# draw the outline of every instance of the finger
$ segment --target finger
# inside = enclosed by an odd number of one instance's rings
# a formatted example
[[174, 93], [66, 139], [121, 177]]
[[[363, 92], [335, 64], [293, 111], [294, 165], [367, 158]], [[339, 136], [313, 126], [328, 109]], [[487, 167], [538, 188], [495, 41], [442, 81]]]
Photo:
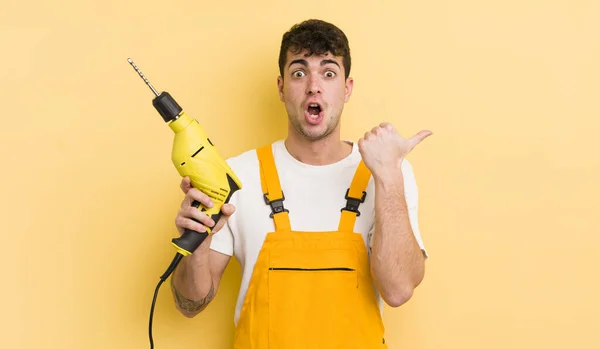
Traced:
[[209, 208], [213, 207], [214, 204], [208, 195], [197, 189], [193, 188], [191, 188], [186, 195], [187, 196], [191, 198], [190, 202], [194, 201], [194, 200], [199, 202], [206, 207]]
[[194, 219], [200, 223], [205, 225], [208, 226], [213, 226], [215, 223], [208, 215], [200, 210], [200, 209], [192, 207], [190, 207], [186, 209], [183, 209], [181, 215], [182, 215], [187, 218]]
[[178, 215], [175, 222], [177, 227], [181, 229], [182, 233], [184, 229], [189, 229], [198, 232], [206, 232], [206, 227], [202, 224], [194, 221], [181, 215]]
[[391, 123], [387, 122], [382, 122], [379, 126], [382, 128], [389, 130], [389, 131], [393, 131], [394, 129], [393, 125]]
[[426, 138], [432, 134], [432, 132], [428, 130], [423, 130], [418, 133], [412, 137], [408, 140], [409, 144], [409, 149], [411, 150], [415, 147]]
[[191, 181], [189, 177], [187, 176], [181, 179], [183, 180], [180, 182], [180, 186], [181, 190], [185, 193], [191, 188]]

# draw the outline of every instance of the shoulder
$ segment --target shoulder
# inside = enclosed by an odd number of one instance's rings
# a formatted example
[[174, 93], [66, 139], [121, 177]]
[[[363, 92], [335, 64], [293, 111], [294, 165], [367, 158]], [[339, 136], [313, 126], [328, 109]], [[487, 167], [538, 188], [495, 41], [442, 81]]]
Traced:
[[[231, 169], [240, 179], [254, 176], [259, 174], [259, 166], [260, 166], [257, 153], [258, 148], [254, 148], [230, 157], [225, 159], [227, 163]], [[272, 146], [277, 142], [270, 144], [266, 144], [263, 146]]]
[[242, 172], [245, 170], [258, 166], [258, 160], [257, 156], [256, 149], [252, 149], [243, 152], [237, 155], [227, 158], [226, 161], [231, 168], [235, 172], [239, 171]]
[[256, 149], [250, 149], [252, 150], [247, 150], [237, 155], [225, 159], [231, 170], [238, 178], [242, 182], [245, 187], [248, 182], [252, 182], [256, 180], [256, 178], [260, 178], [260, 174], [259, 165]]
[[[248, 168], [258, 168], [259, 164], [257, 152], [258, 148], [247, 150], [237, 155], [232, 156], [226, 159], [226, 162], [230, 165], [234, 171], [236, 168], [240, 170], [244, 170]], [[282, 142], [283, 141], [279, 140], [272, 143], [265, 144], [259, 148], [267, 147], [271, 147], [275, 150], [278, 150], [281, 146]]]

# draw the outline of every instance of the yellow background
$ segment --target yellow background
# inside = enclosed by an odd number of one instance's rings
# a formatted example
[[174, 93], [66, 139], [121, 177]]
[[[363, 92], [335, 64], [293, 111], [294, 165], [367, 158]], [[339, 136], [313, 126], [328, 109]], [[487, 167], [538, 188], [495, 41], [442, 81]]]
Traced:
[[[435, 132], [410, 154], [420, 191], [420, 221], [423, 238], [430, 254], [425, 280], [409, 303], [399, 309], [386, 309], [387, 338], [390, 348], [600, 348], [599, 254], [600, 102], [600, 2], [596, 1], [360, 1], [155, 1], [3, 1], [0, 17], [0, 69], [1, 241], [0, 348], [148, 348], [148, 316], [155, 284], [175, 253], [169, 242], [176, 234], [174, 219], [182, 197], [177, 174], [170, 161], [172, 133], [151, 105], [152, 94], [125, 59], [131, 56], [157, 89], [169, 91], [190, 115], [198, 119], [225, 157], [231, 156], [286, 135], [286, 114], [276, 92], [277, 58], [281, 36], [292, 24], [313, 17], [331, 21], [346, 31], [351, 43], [355, 89], [343, 115], [342, 137], [355, 140], [380, 121], [392, 121], [406, 138], [425, 128]], [[241, 272], [236, 261], [228, 267], [217, 299], [202, 315], [190, 320], [176, 313], [167, 284], [161, 288], [155, 314], [154, 335], [156, 348], [231, 348], [233, 309]]]

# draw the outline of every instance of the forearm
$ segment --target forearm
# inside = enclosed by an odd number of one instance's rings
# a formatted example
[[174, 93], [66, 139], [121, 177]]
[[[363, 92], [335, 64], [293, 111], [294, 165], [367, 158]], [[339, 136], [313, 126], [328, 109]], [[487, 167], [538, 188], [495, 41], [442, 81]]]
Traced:
[[[174, 272], [171, 279], [171, 288], [175, 302], [180, 312], [186, 316], [192, 317], [204, 310], [210, 302], [214, 299], [216, 291], [216, 286], [210, 272], [209, 257], [209, 249], [210, 241], [205, 241], [206, 243], [201, 244], [195, 252], [191, 256], [184, 257]], [[211, 235], [206, 239], [212, 239]]]
[[378, 176], [374, 176], [375, 190], [375, 229], [372, 242], [371, 270], [375, 283], [386, 303], [392, 306], [399, 306], [410, 299], [414, 289], [421, 282], [424, 272], [424, 258], [411, 227], [404, 192], [404, 180], [401, 170], [397, 169]]

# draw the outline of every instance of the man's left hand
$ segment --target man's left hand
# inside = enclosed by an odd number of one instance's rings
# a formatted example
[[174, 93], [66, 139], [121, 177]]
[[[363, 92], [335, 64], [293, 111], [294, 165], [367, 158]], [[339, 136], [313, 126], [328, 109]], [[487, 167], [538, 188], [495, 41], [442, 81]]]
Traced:
[[424, 139], [433, 133], [427, 130], [421, 131], [409, 139], [403, 139], [391, 124], [385, 122], [373, 128], [370, 132], [366, 132], [363, 138], [358, 141], [358, 147], [365, 165], [369, 168], [374, 177], [382, 176], [391, 172], [396, 172], [401, 169], [401, 164], [404, 158]]

